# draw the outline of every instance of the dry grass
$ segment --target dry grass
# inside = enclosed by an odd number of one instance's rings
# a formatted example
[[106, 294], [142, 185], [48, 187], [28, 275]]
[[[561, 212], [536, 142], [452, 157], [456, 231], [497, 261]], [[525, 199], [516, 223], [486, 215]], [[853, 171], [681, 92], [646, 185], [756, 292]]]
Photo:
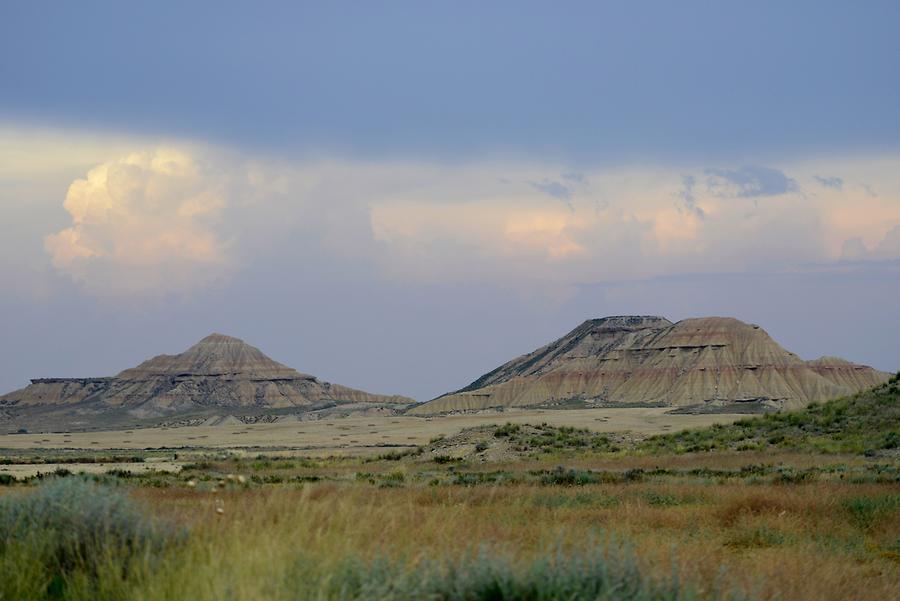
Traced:
[[[611, 539], [633, 546], [643, 572], [665, 580], [676, 565], [681, 578], [707, 591], [720, 590], [725, 583], [760, 599], [887, 600], [900, 586], [900, 489], [895, 480], [829, 476], [798, 482], [779, 478], [686, 476], [682, 473], [567, 487], [534, 477], [525, 484], [462, 486], [428, 484], [436, 466], [413, 457], [401, 461], [233, 459], [202, 464], [154, 489], [144, 478], [117, 481], [145, 484], [129, 490], [149, 514], [189, 526], [188, 543], [168, 553], [136, 583], [111, 583], [112, 590], [125, 591], [100, 598], [171, 599], [297, 599], [298, 569], [305, 562], [314, 562], [320, 573], [331, 574], [350, 556], [366, 560], [389, 559], [414, 565], [424, 561], [470, 557], [483, 547], [493, 554], [510, 556], [521, 566], [559, 548], [574, 554]], [[666, 468], [674, 471], [707, 468], [738, 470], [761, 462], [811, 468], [840, 463], [861, 466], [856, 474], [866, 475], [864, 457], [742, 454], [658, 456], [622, 456], [615, 458], [589, 455], [569, 458], [567, 466], [613, 470]], [[275, 485], [240, 485], [222, 475], [241, 472], [238, 467], [269, 473], [338, 475], [337, 480], [303, 484], [293, 481]], [[393, 488], [384, 476], [376, 486], [355, 477], [358, 470], [405, 475], [402, 485]], [[546, 460], [503, 466], [521, 471], [548, 468]], [[209, 478], [189, 489], [185, 479], [206, 473]], [[0, 492], [25, 493], [32, 487], [0, 487]]]
[[[604, 554], [626, 562], [613, 570], [616, 586], [635, 576], [643, 594], [626, 598], [663, 600], [723, 599], [722, 590], [743, 592], [752, 600], [892, 600], [900, 588], [900, 469], [890, 432], [872, 454], [806, 453], [779, 447], [762, 451], [656, 452], [641, 448], [609, 453], [593, 447], [500, 455], [489, 461], [476, 453], [440, 461], [426, 449], [376, 457], [301, 457], [299, 449], [270, 451], [193, 450], [181, 473], [118, 474], [97, 479], [113, 485], [125, 484], [145, 510], [136, 521], [143, 521], [150, 515], [185, 525], [190, 535], [142, 565], [111, 564], [110, 569], [66, 582], [64, 599], [214, 600], [369, 599], [373, 596], [335, 592], [333, 584], [400, 582], [405, 593], [377, 594], [378, 599], [420, 599], [423, 579], [410, 585], [408, 576], [421, 574], [443, 586], [434, 565], [459, 567], [452, 579], [469, 579], [464, 596], [432, 595], [429, 599], [539, 598], [469, 594], [494, 570], [508, 581], [542, 583], [545, 599], [596, 598], [592, 593], [571, 594], [550, 580], [587, 583], [584, 559]], [[35, 553], [4, 557], [0, 539], [0, 601], [7, 583], [17, 579], [34, 593], [13, 598], [48, 599]], [[416, 425], [391, 419], [384, 427], [395, 437]], [[730, 428], [715, 428], [689, 437], [729, 437]], [[16, 482], [0, 490], [27, 494], [33, 483]], [[686, 586], [668, 591], [674, 572]], [[805, 425], [797, 416], [784, 418], [791, 427]], [[347, 572], [348, 558], [364, 562]], [[305, 434], [328, 435], [319, 425]], [[553, 564], [556, 549], [562, 559]]]
[[350, 554], [368, 559], [392, 557], [415, 563], [427, 558], [463, 556], [484, 545], [525, 562], [555, 547], [578, 549], [609, 537], [630, 541], [645, 567], [663, 576], [676, 564], [684, 578], [709, 590], [725, 580], [762, 599], [877, 600], [891, 598], [900, 585], [900, 576], [895, 549], [900, 537], [900, 512], [882, 512], [864, 526], [847, 507], [857, 499], [879, 499], [900, 493], [896, 486], [825, 482], [793, 486], [623, 484], [590, 486], [575, 489], [529, 486], [485, 487], [419, 487], [380, 489], [363, 485], [313, 484], [296, 489], [280, 488], [211, 494], [178, 490], [138, 490], [135, 494], [158, 512], [191, 525], [193, 544], [143, 587], [141, 598], [154, 599], [177, 593], [182, 598], [290, 598], [284, 583], [300, 555], [310, 555], [327, 564], [336, 564]]

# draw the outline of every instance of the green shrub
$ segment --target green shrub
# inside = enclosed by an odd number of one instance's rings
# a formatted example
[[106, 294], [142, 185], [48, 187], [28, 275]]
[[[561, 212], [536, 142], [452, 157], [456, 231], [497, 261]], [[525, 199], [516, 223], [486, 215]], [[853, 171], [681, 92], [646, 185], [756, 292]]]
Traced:
[[0, 599], [26, 598], [27, 584], [43, 583], [45, 595], [61, 595], [69, 581], [95, 578], [103, 571], [112, 568], [119, 577], [127, 577], [130, 564], [140, 558], [150, 558], [183, 536], [182, 532], [148, 517], [132, 500], [116, 489], [73, 477], [46, 481], [30, 493], [5, 495], [0, 501], [0, 555], [3, 559], [2, 571], [21, 570], [37, 580], [19, 578], [15, 580], [0, 578]]
[[211, 462], [207, 461], [199, 461], [201, 462], [189, 463], [184, 465], [182, 469], [186, 471], [192, 470], [205, 471], [212, 469], [214, 466]]
[[300, 558], [290, 575], [288, 587], [296, 591], [295, 599], [311, 598], [347, 601], [377, 601], [423, 599], [446, 601], [590, 601], [598, 600], [669, 601], [704, 598], [737, 599], [734, 594], [718, 591], [702, 594], [688, 583], [683, 582], [675, 570], [669, 577], [653, 578], [640, 567], [632, 550], [618, 546], [595, 546], [584, 551], [571, 553], [551, 552], [532, 562], [520, 565], [497, 553], [487, 550], [461, 558], [442, 561], [426, 561], [414, 566], [398, 561], [379, 559], [368, 563], [358, 559], [345, 560], [335, 568], [324, 570], [310, 558]]
[[620, 450], [611, 441], [608, 436], [602, 435], [595, 435], [590, 442], [591, 446], [594, 450], [612, 452]]
[[378, 477], [383, 484], [394, 484], [398, 485], [403, 484], [406, 480], [406, 475], [404, 471], [399, 470], [395, 470], [387, 473], [379, 474]]
[[869, 530], [881, 519], [893, 513], [900, 511], [900, 494], [891, 494], [891, 495], [855, 497], [843, 501], [843, 507], [855, 525], [864, 530]]
[[640, 468], [634, 468], [625, 471], [622, 476], [623, 481], [628, 482], [639, 482], [643, 480], [644, 476], [644, 470]]
[[415, 447], [415, 448], [398, 451], [394, 451], [373, 457], [368, 457], [363, 460], [364, 463], [368, 463], [382, 461], [398, 461], [408, 457], [417, 456], [422, 454], [424, 450], [423, 447]]
[[600, 475], [594, 472], [587, 470], [566, 469], [560, 466], [556, 468], [551, 472], [544, 474], [541, 478], [541, 484], [546, 485], [575, 486], [598, 483], [601, 481]]
[[785, 485], [800, 484], [810, 482], [816, 478], [816, 473], [811, 470], [796, 470], [789, 468], [779, 468], [773, 482], [776, 484], [787, 484]]
[[900, 431], [894, 430], [886, 433], [883, 438], [881, 443], [880, 448], [885, 449], [894, 449], [900, 447]]
[[438, 464], [445, 464], [457, 462], [461, 461], [461, 458], [458, 458], [447, 455], [435, 455], [432, 460]]
[[114, 478], [118, 478], [127, 479], [132, 478], [136, 475], [129, 470], [121, 469], [117, 469], [107, 470], [106, 475]]
[[521, 429], [520, 425], [509, 423], [505, 424], [505, 425], [497, 427], [494, 432], [494, 437], [508, 437], [517, 434]]

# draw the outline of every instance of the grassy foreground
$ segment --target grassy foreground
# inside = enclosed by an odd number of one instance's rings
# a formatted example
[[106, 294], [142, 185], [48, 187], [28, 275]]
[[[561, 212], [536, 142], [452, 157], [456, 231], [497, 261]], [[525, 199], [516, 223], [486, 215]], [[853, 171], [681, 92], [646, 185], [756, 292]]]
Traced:
[[221, 488], [217, 492], [175, 488], [103, 488], [72, 477], [5, 494], [0, 555], [0, 599], [575, 599], [887, 599], [900, 583], [900, 491], [896, 485], [825, 482], [765, 485], [642, 482], [626, 484], [403, 487], [381, 488], [367, 484], [313, 483], [257, 489]]
[[[875, 390], [792, 414], [746, 420], [732, 425], [658, 437], [631, 444], [570, 429], [504, 427], [373, 459], [219, 456], [201, 458], [178, 474], [117, 472], [104, 476], [59, 475], [0, 487], [0, 601], [41, 599], [352, 600], [692, 600], [717, 599], [880, 600], [894, 598], [900, 587], [900, 463], [890, 433], [897, 429], [899, 397], [896, 380]], [[493, 450], [502, 460], [484, 461]]]

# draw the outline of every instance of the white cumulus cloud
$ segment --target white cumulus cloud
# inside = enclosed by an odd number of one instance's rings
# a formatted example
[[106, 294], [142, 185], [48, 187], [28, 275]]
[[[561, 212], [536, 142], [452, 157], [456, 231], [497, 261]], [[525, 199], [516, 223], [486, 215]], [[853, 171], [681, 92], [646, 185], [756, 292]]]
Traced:
[[131, 154], [121, 159], [105, 162], [91, 169], [85, 178], [73, 181], [63, 203], [72, 220], [71, 226], [46, 237], [45, 244], [55, 267], [69, 275], [92, 292], [113, 295], [161, 295], [184, 292], [207, 285], [227, 272], [229, 267], [228, 242], [217, 233], [216, 224], [226, 203], [226, 175], [185, 150], [165, 148]]

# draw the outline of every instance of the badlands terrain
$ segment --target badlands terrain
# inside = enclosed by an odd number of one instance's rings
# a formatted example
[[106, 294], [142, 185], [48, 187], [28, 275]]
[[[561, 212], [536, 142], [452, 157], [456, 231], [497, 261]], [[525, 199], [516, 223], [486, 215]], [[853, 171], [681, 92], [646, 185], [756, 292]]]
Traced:
[[723, 317], [675, 322], [655, 317], [628, 316], [589, 320], [564, 337], [486, 374], [462, 389], [421, 404], [403, 396], [374, 394], [324, 382], [276, 362], [243, 341], [214, 333], [183, 353], [156, 357], [110, 378], [40, 378], [0, 399], [0, 517], [0, 600], [257, 599], [390, 600], [736, 600], [883, 601], [900, 591], [900, 378], [832, 357], [807, 362], [778, 346], [761, 328]]
[[144, 427], [162, 424], [192, 425], [270, 421], [282, 417], [338, 415], [353, 413], [393, 413], [412, 404], [412, 399], [396, 395], [378, 395], [322, 381], [276, 362], [254, 347], [236, 338], [213, 333], [180, 354], [154, 357], [113, 377], [89, 378], [37, 378], [26, 388], [0, 396], [0, 423], [8, 423], [8, 429], [75, 430]]
[[[419, 421], [424, 424], [457, 419], [449, 433], [420, 443], [363, 454], [321, 455], [297, 449], [202, 447], [151, 449], [75, 448], [75, 442], [51, 447], [30, 436], [6, 436], [25, 443], [0, 455], [0, 519], [0, 599], [71, 600], [261, 599], [406, 600], [571, 599], [883, 601], [894, 597], [900, 583], [900, 383], [895, 375], [889, 382], [859, 394], [788, 411], [651, 436], [615, 431], [615, 413], [634, 409], [514, 412], [501, 424], [480, 423], [470, 415]], [[588, 429], [545, 423], [564, 415], [609, 415], [609, 422], [587, 422]], [[665, 416], [662, 409], [643, 409], [646, 422]], [[177, 428], [187, 433], [214, 430], [208, 426]], [[676, 419], [731, 419], [681, 414]], [[410, 429], [402, 423], [393, 425], [401, 438]], [[110, 433], [109, 447], [126, 444]]]
[[180, 354], [157, 356], [109, 378], [35, 378], [28, 387], [0, 396], [0, 427], [9, 432], [66, 432], [188, 426], [203, 426], [293, 422], [359, 416], [427, 416], [518, 407], [545, 409], [664, 407], [687, 413], [747, 413], [796, 408], [864, 390], [887, 380], [888, 374], [832, 356], [806, 362], [783, 348], [758, 326], [720, 317], [689, 319], [674, 323], [657, 316], [619, 316], [588, 320], [558, 340], [496, 368], [461, 389], [420, 404], [405, 396], [376, 394], [322, 381], [272, 360], [260, 350], [236, 338], [214, 333]]
[[675, 323], [657, 316], [620, 316], [588, 320], [558, 340], [500, 366], [465, 387], [410, 410], [418, 414], [501, 406], [594, 406], [653, 405], [678, 407], [696, 412], [715, 411], [730, 408], [766, 410], [803, 407], [809, 403], [855, 393], [885, 381], [891, 375], [841, 359], [827, 356], [807, 362], [781, 347], [761, 327], [731, 318], [712, 317], [688, 319]]

